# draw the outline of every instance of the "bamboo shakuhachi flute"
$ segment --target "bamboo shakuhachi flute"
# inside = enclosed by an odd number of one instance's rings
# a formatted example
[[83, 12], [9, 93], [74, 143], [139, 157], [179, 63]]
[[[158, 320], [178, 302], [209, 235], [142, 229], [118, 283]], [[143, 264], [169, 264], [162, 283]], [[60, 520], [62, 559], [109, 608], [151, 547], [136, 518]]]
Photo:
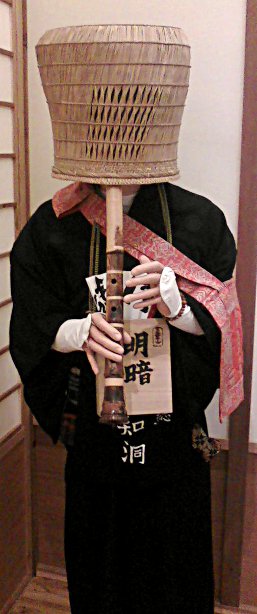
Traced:
[[[122, 331], [123, 327], [123, 288], [122, 277], [123, 263], [122, 230], [122, 185], [135, 184], [160, 183], [178, 178], [177, 153], [179, 130], [188, 88], [190, 65], [190, 48], [186, 37], [180, 28], [167, 26], [121, 25], [88, 25], [59, 28], [45, 32], [36, 46], [39, 69], [52, 121], [54, 144], [54, 164], [51, 176], [61, 179], [106, 185], [107, 207], [107, 320]], [[105, 391], [101, 421], [110, 424], [120, 423], [127, 420], [124, 401], [122, 364], [107, 360], [105, 370]]]
[[[122, 334], [124, 325], [123, 320], [123, 220], [122, 195], [122, 188], [118, 186], [106, 186], [106, 210], [107, 232], [107, 243], [106, 247], [107, 265], [106, 310], [106, 319], [110, 323]], [[124, 424], [128, 418], [125, 407], [123, 377], [123, 362], [116, 362], [106, 359], [105, 364], [105, 381], [104, 398], [102, 412], [100, 419], [100, 423]]]

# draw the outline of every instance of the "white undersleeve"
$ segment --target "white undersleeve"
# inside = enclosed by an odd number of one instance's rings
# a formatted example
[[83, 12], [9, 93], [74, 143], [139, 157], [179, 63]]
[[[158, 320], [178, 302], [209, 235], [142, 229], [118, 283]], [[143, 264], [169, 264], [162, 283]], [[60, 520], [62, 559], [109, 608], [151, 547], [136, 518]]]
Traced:
[[[170, 317], [173, 318], [177, 316], [182, 306], [182, 302], [181, 297], [174, 272], [170, 267], [164, 267], [160, 281], [160, 292], [162, 299], [170, 310]], [[183, 314], [175, 320], [168, 320], [171, 325], [184, 331], [196, 335], [203, 335], [204, 333], [189, 305], [187, 305]]]
[[83, 345], [88, 337], [91, 324], [91, 313], [86, 318], [78, 319], [73, 319], [65, 321], [59, 328], [56, 335], [54, 342], [51, 347], [55, 350], [61, 352], [66, 353], [74, 351], [83, 351]]

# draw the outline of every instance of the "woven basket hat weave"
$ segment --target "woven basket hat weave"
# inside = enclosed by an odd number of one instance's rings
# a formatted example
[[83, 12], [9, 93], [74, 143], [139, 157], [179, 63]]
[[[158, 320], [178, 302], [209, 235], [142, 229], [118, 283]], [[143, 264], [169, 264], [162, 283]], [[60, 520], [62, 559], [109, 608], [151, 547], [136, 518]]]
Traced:
[[55, 178], [112, 184], [147, 183], [168, 181], [178, 178], [177, 154], [179, 131], [188, 88], [190, 65], [190, 49], [187, 39], [180, 28], [161, 26], [129, 25], [86, 25], [82, 26], [59, 28], [46, 32], [36, 46], [39, 70], [51, 117], [54, 142], [54, 163], [52, 174]]

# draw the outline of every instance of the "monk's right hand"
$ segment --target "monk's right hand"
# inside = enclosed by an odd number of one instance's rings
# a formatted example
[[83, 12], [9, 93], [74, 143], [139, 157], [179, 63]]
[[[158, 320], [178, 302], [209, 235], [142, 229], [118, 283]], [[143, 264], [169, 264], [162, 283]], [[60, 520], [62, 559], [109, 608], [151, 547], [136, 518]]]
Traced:
[[[97, 375], [99, 370], [95, 356], [98, 354], [115, 362], [121, 362], [124, 349], [120, 343], [122, 338], [121, 333], [116, 328], [106, 321], [105, 317], [100, 313], [95, 313], [91, 315], [91, 324], [88, 337], [86, 341], [82, 346], [85, 351], [93, 372]], [[124, 330], [123, 337], [124, 343], [131, 343], [131, 336]]]
[[[85, 351], [93, 372], [97, 375], [99, 371], [95, 355], [99, 354], [108, 359], [118, 362], [122, 361], [123, 348], [120, 343], [122, 338], [120, 332], [113, 326], [106, 322], [105, 316], [100, 313], [88, 314], [85, 318], [66, 320], [58, 329], [56, 336], [52, 345], [52, 349], [59, 352], [66, 353], [77, 351]], [[124, 331], [123, 338], [125, 343], [131, 343], [131, 337]]]

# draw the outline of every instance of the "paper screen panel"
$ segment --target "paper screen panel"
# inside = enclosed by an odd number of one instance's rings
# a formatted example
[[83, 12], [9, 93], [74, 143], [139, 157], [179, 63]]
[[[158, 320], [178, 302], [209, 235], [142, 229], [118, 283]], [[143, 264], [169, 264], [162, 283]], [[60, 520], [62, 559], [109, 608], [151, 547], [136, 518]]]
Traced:
[[0, 402], [0, 437], [3, 437], [10, 431], [21, 424], [21, 393], [19, 389], [13, 393]]
[[12, 25], [11, 21], [12, 17], [12, 10], [10, 6], [6, 3], [0, 2], [0, 47], [8, 50], [12, 50]]
[[0, 159], [0, 203], [10, 202], [14, 202], [14, 168], [12, 159]]
[[0, 258], [0, 302], [1, 302], [9, 298], [10, 298], [11, 294], [10, 285], [10, 264], [9, 257], [4, 257], [6, 258]]
[[0, 254], [11, 250], [15, 237], [14, 209], [12, 208], [5, 208], [0, 210]]
[[5, 306], [0, 308], [0, 350], [4, 347], [8, 346], [9, 344], [9, 331], [10, 319], [12, 308], [12, 304], [9, 304]]
[[1, 95], [1, 100], [9, 102], [13, 102], [13, 59], [8, 56], [4, 55], [0, 55], [0, 73]]
[[19, 383], [19, 376], [11, 357], [10, 352], [5, 352], [0, 358], [0, 396], [18, 383]]
[[12, 109], [8, 108], [0, 108], [0, 153], [13, 153], [13, 113]]

